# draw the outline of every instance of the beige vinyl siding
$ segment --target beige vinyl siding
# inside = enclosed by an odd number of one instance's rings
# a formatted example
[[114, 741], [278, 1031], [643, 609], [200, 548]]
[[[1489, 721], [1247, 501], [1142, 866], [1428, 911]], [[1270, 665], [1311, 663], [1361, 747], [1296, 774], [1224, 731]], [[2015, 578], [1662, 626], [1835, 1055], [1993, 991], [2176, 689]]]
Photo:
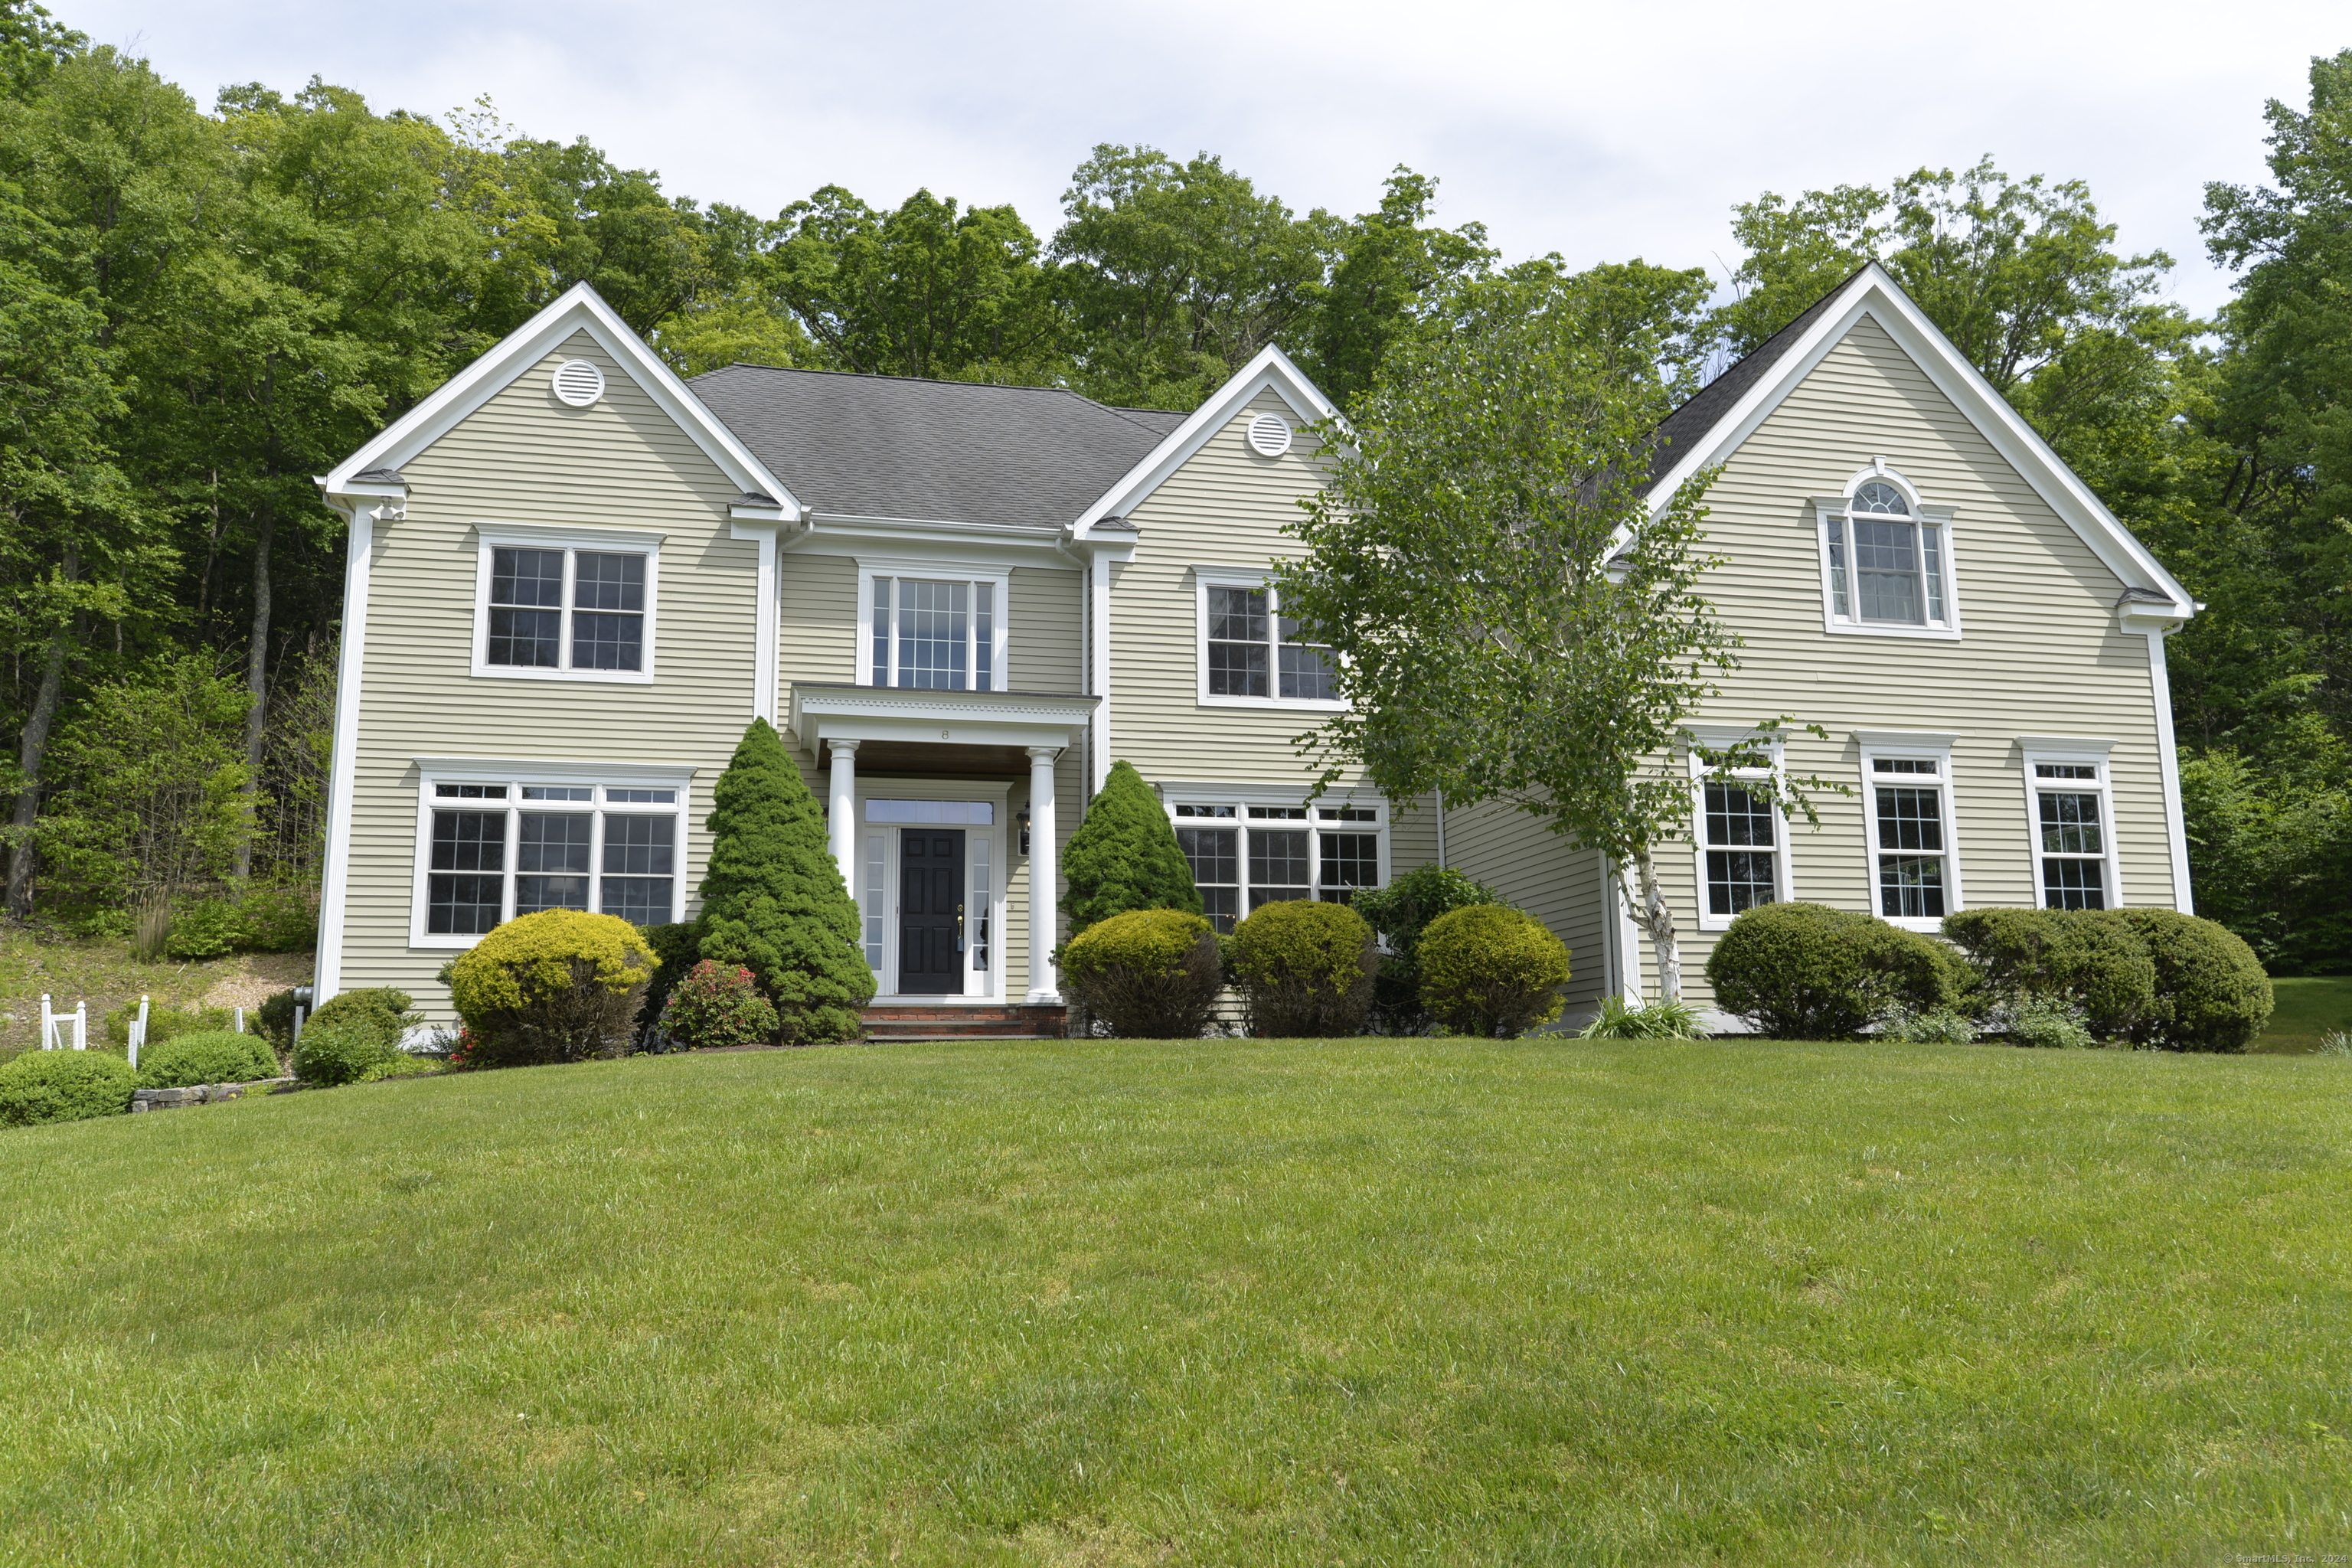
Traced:
[[[1874, 868], [1865, 837], [1857, 730], [1958, 733], [1951, 766], [1963, 899], [1968, 907], [2036, 905], [2040, 892], [2019, 737], [2063, 736], [2110, 740], [2115, 834], [2125, 902], [2170, 906], [2174, 890], [2147, 637], [2119, 630], [2114, 606], [2124, 585], [1895, 341], [1865, 317], [1731, 456], [1709, 497], [1708, 547], [1728, 561], [1706, 577], [1705, 590], [1748, 646], [1704, 719], [1740, 724], [1782, 714], [1824, 726], [1827, 742], [1798, 734], [1787, 748], [1790, 770], [1845, 783], [1856, 795], [1818, 796], [1819, 829], [1797, 822], [1784, 837], [1797, 899], [1874, 910]], [[1927, 503], [1957, 506], [1952, 539], [1963, 637], [1957, 641], [1825, 632], [1813, 495], [1833, 495], [1876, 457], [1914, 483]], [[1716, 934], [1699, 931], [1697, 859], [1687, 844], [1661, 852], [1660, 871], [1682, 929], [1686, 986], [1696, 1000], [1709, 997], [1702, 971]], [[1654, 984], [1654, 965], [1643, 942], [1643, 974]]]
[[1569, 1016], [1589, 1015], [1611, 985], [1608, 935], [1603, 926], [1609, 910], [1601, 858], [1595, 852], [1575, 847], [1535, 816], [1505, 805], [1488, 804], [1467, 809], [1450, 809], [1446, 816], [1447, 859], [1454, 870], [1495, 887], [1502, 899], [1541, 920], [1570, 950], [1571, 979], [1564, 993]]
[[[402, 468], [411, 489], [404, 519], [377, 525], [361, 674], [349, 889], [341, 985], [398, 985], [436, 1020], [448, 1017], [446, 991], [433, 977], [451, 952], [408, 947], [418, 855], [419, 755], [692, 766], [688, 863], [679, 868], [680, 904], [687, 904], [702, 870], [711, 787], [751, 718], [757, 546], [729, 538], [728, 508], [740, 490], [615, 363], [582, 332], [524, 374]], [[655, 680], [641, 684], [472, 676], [477, 571], [476, 524], [604, 525], [662, 534], [654, 642]], [[572, 357], [596, 362], [606, 377], [605, 397], [585, 410], [557, 403], [549, 387], [554, 367]]]
[[1084, 690], [1082, 575], [1076, 570], [1018, 568], [1011, 572], [1007, 626], [1007, 684], [1011, 690], [1078, 695]]
[[780, 642], [780, 707], [788, 707], [791, 687], [794, 681], [853, 683], [858, 680], [866, 651], [861, 647], [857, 623], [858, 583], [856, 564], [852, 557], [786, 550], [779, 555]]

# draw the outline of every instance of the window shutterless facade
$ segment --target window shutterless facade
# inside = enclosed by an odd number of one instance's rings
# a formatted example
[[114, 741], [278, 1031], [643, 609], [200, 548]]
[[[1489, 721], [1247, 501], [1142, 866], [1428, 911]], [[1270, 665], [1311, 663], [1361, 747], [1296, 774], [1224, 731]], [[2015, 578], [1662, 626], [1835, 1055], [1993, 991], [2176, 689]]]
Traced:
[[860, 591], [860, 683], [872, 686], [929, 690], [1009, 690], [1006, 667], [1009, 573], [999, 568], [959, 569], [943, 564], [924, 568], [881, 567], [861, 561]]
[[1297, 899], [1349, 903], [1358, 889], [1383, 885], [1388, 877], [1388, 818], [1385, 805], [1338, 804], [1292, 805], [1170, 790], [1170, 807], [1179, 844], [1191, 868], [1207, 915], [1218, 931], [1229, 932], [1246, 914], [1269, 902]]
[[2044, 908], [2100, 910], [2117, 906], [2121, 902], [2116, 868], [2107, 742], [2103, 742], [2029, 740], [2023, 745], [2023, 764], [2037, 897]]
[[1950, 737], [1920, 737], [1908, 742], [1897, 736], [1875, 744], [1865, 742], [1862, 758], [1862, 791], [1870, 850], [1870, 879], [1874, 910], [1882, 918], [1911, 929], [1936, 931], [1944, 916], [1963, 907], [1951, 784]]
[[479, 554], [473, 673], [478, 676], [629, 682], [653, 679], [659, 536], [588, 530], [487, 528], [478, 530]]
[[680, 917], [687, 773], [669, 783], [592, 784], [568, 767], [561, 773], [520, 772], [502, 782], [426, 773], [421, 788], [412, 946], [464, 947], [508, 919], [551, 908], [611, 913], [640, 925], [671, 922]]
[[1306, 638], [1297, 620], [1282, 615], [1279, 590], [1265, 582], [1263, 574], [1195, 568], [1200, 701], [1208, 704], [1339, 707], [1333, 663], [1328, 649]]
[[1960, 634], [1951, 541], [1952, 508], [1925, 504], [1906, 480], [1880, 464], [1855, 477], [1844, 496], [1816, 499], [1825, 627], [1832, 632], [1955, 638]]

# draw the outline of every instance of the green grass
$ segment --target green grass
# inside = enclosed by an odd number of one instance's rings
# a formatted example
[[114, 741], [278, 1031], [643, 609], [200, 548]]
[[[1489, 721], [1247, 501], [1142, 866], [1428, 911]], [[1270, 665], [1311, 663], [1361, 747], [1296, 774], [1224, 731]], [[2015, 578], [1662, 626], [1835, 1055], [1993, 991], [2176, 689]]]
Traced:
[[0, 1134], [6, 1360], [0, 1375], [0, 1562], [94, 1563], [2190, 1563], [2343, 1549], [2352, 1540], [2351, 1060], [1845, 1045], [1381, 1042], [1011, 1043], [671, 1058], [415, 1080]]
[[2273, 981], [2276, 1008], [2254, 1050], [2273, 1055], [2317, 1052], [2322, 1037], [2333, 1030], [2352, 1031], [2352, 977], [2320, 977], [2277, 978]]

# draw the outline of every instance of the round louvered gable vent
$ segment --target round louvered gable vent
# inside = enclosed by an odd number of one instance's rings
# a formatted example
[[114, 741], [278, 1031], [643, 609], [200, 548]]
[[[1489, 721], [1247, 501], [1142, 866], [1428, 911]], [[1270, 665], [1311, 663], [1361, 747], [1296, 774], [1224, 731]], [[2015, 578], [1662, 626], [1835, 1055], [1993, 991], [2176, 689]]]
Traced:
[[1289, 450], [1292, 440], [1291, 426], [1279, 416], [1272, 413], [1264, 413], [1255, 417], [1248, 426], [1247, 437], [1252, 447], [1262, 456], [1269, 458], [1280, 457]]
[[594, 404], [604, 395], [605, 384], [601, 369], [591, 361], [572, 360], [562, 363], [555, 372], [552, 380], [553, 391], [560, 400], [572, 406], [585, 407]]

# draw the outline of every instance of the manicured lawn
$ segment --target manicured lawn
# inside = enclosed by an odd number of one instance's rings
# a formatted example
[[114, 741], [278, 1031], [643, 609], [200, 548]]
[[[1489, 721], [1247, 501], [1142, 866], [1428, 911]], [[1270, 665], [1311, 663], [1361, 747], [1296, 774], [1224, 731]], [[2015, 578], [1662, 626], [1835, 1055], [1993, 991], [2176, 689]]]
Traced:
[[2333, 1030], [2352, 1031], [2352, 977], [2275, 978], [2273, 983], [2276, 1007], [2263, 1036], [2253, 1049], [2271, 1054], [2305, 1053], [2319, 1050], [2321, 1038]]
[[0, 1555], [12, 1562], [225, 1563], [2197, 1563], [2346, 1549], [2352, 1521], [2352, 1060], [1846, 1045], [1379, 1042], [997, 1043], [679, 1058], [433, 1079], [2, 1134]]

